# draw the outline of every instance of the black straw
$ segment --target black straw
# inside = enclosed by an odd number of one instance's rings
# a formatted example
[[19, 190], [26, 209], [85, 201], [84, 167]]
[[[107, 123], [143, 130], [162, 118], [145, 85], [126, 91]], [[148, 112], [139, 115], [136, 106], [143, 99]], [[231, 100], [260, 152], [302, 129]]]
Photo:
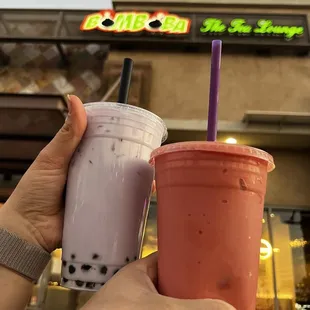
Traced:
[[125, 58], [123, 63], [123, 67], [121, 77], [119, 92], [118, 102], [121, 103], [127, 104], [128, 100], [129, 91], [131, 80], [132, 71], [133, 67], [133, 60], [129, 58]]

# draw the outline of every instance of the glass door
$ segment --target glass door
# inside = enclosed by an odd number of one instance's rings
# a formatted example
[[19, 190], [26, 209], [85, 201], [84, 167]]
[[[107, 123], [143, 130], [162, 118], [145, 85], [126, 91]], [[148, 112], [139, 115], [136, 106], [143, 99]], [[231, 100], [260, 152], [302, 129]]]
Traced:
[[277, 287], [276, 286], [279, 305], [279, 309], [283, 310], [298, 309], [310, 309], [310, 211], [293, 209], [294, 210], [281, 210], [273, 209], [270, 214], [270, 218], [272, 226], [273, 242], [273, 247], [278, 250], [274, 253], [275, 263], [275, 272]]
[[262, 221], [262, 233], [260, 253], [259, 269], [259, 273], [257, 293], [257, 297], [256, 310], [273, 310], [275, 305], [274, 304], [275, 296], [274, 292], [273, 263], [273, 249], [271, 243], [269, 231], [268, 218], [268, 214], [265, 210], [264, 215]]

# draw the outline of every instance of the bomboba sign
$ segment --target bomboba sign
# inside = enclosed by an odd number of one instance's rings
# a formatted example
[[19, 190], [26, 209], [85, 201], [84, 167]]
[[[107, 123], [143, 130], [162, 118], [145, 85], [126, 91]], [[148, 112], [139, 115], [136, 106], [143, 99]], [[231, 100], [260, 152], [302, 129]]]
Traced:
[[147, 12], [116, 12], [109, 10], [98, 12], [93, 14], [87, 15], [81, 25], [80, 30], [85, 31], [98, 30], [103, 32], [118, 33], [140, 33], [142, 32], [157, 33], [178, 35], [183, 34], [188, 34], [190, 30], [191, 20], [174, 14], [170, 14], [167, 12], [160, 11], [152, 14]]

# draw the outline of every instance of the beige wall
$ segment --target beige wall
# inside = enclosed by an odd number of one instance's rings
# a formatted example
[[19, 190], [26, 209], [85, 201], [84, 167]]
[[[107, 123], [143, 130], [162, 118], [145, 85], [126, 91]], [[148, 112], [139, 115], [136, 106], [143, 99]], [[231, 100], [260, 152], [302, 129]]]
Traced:
[[[296, 56], [286, 57], [260, 57], [252, 55], [232, 55], [226, 54], [224, 44], [221, 77], [219, 120], [240, 120], [246, 110], [282, 111], [299, 112], [310, 112], [309, 93], [307, 89], [310, 82], [310, 58], [300, 58]], [[110, 60], [122, 61], [124, 56], [131, 56], [136, 61], [150, 61], [153, 69], [152, 80], [151, 100], [149, 104], [150, 109], [161, 116], [167, 118], [196, 119], [206, 119], [209, 81], [210, 55], [206, 54], [133, 52], [114, 52], [109, 55]], [[209, 0], [187, 0], [182, 2], [182, 6], [169, 6], [169, 3], [177, 1], [167, 1], [161, 0], [161, 7], [169, 10], [190, 12], [234, 12], [253, 13], [308, 14], [310, 10], [293, 8], [275, 8], [269, 9], [265, 7], [253, 8], [249, 6], [224, 8], [226, 7], [206, 6]], [[158, 10], [159, 6], [152, 1], [145, 2], [139, 1], [132, 4], [128, 0], [117, 1], [116, 9], [139, 9]], [[199, 3], [203, 6], [186, 6], [185, 3]], [[230, 2], [230, 0], [219, 0], [219, 2], [224, 1]]]
[[[224, 120], [241, 120], [246, 110], [281, 111], [310, 112], [309, 95], [308, 87], [310, 83], [310, 59], [294, 57], [280, 57], [262, 58], [253, 56], [235, 55], [225, 54], [225, 48], [222, 63], [220, 96], [219, 119]], [[203, 54], [166, 53], [126, 52], [114, 52], [109, 55], [109, 60], [121, 60], [126, 56], [130, 56], [136, 61], [151, 61], [153, 70], [151, 96], [149, 107], [152, 111], [165, 118], [198, 119], [207, 119], [207, 110], [209, 79], [210, 56]]]
[[310, 179], [310, 165], [309, 161], [310, 153], [295, 152], [289, 151], [286, 152], [273, 150], [268, 150], [274, 157], [276, 165], [276, 169], [269, 174], [267, 191], [265, 203], [267, 204], [285, 206], [305, 206], [310, 207], [310, 193], [309, 189]]

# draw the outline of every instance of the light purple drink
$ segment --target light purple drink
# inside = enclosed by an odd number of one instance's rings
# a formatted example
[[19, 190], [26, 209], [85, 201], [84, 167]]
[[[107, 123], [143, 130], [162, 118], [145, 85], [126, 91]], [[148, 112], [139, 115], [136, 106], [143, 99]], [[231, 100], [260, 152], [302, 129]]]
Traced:
[[153, 169], [148, 163], [151, 151], [160, 146], [161, 142], [167, 137], [167, 130], [162, 120], [154, 114], [143, 109], [127, 105], [115, 103], [92, 103], [85, 105], [88, 119], [88, 125], [87, 130], [70, 164], [67, 187], [65, 217], [63, 237], [63, 248], [62, 285], [69, 288], [83, 290], [97, 290], [122, 267], [138, 258], [142, 241], [143, 229], [145, 224], [154, 173]]

